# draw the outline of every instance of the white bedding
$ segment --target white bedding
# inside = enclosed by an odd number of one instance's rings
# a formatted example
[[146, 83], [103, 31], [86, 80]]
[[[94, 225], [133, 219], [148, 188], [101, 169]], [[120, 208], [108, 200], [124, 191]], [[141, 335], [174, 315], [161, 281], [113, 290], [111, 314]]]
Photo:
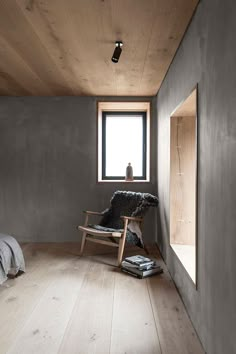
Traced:
[[15, 275], [20, 271], [25, 272], [25, 265], [23, 253], [20, 246], [17, 241], [13, 237], [8, 235], [0, 234], [0, 284], [7, 280], [7, 277], [9, 273]]

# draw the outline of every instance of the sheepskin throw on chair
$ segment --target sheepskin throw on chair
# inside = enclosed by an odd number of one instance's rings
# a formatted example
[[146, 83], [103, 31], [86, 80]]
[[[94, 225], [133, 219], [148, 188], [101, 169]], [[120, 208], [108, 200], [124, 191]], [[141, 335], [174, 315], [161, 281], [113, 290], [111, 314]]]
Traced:
[[[123, 221], [120, 217], [124, 215], [134, 217], [144, 217], [150, 206], [151, 207], [158, 207], [158, 198], [148, 193], [144, 193], [127, 191], [116, 191], [113, 195], [110, 202], [110, 207], [104, 211], [101, 221], [98, 225], [89, 225], [89, 226], [102, 231], [123, 230]], [[126, 242], [136, 245], [143, 248], [142, 232], [138, 224], [133, 221], [129, 221], [128, 228], [126, 238]]]

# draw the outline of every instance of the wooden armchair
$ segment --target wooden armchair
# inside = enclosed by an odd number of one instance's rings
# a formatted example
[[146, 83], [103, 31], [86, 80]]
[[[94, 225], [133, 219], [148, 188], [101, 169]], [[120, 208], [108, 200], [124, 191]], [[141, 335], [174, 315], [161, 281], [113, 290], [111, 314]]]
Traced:
[[[102, 212], [85, 211], [85, 222], [83, 226], [78, 226], [78, 230], [82, 231], [81, 255], [82, 255], [86, 241], [94, 242], [118, 248], [118, 265], [120, 265], [122, 260], [125, 243], [126, 241], [144, 248], [142, 237], [142, 231], [143, 217], [149, 207], [158, 205], [158, 199], [154, 196], [148, 193], [140, 193], [121, 191], [116, 191], [111, 200], [111, 207]], [[89, 224], [89, 216], [98, 216], [102, 217], [99, 224]]]

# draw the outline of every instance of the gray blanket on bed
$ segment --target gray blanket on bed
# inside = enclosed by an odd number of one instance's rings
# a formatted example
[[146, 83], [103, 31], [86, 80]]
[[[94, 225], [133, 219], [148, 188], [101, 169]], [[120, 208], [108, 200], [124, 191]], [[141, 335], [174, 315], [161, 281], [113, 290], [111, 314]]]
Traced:
[[2, 284], [6, 279], [7, 281], [7, 275], [10, 274], [15, 275], [20, 271], [26, 272], [25, 271], [25, 266], [24, 257], [20, 246], [16, 240], [11, 236], [2, 234], [0, 232], [0, 284]]

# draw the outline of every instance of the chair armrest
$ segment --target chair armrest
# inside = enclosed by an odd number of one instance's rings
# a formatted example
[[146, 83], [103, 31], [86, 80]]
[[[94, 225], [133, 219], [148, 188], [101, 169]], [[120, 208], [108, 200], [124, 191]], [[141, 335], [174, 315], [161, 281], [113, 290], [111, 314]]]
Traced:
[[100, 216], [104, 214], [101, 212], [87, 211], [82, 211], [85, 213], [89, 215], [100, 215]]
[[83, 226], [86, 227], [88, 224], [89, 218], [91, 215], [102, 216], [103, 214], [102, 212], [86, 211], [82, 211], [86, 214], [85, 217], [85, 221]]
[[135, 217], [125, 216], [121, 216], [122, 219], [128, 219], [128, 220], [140, 222], [144, 220], [143, 219], [142, 217]]

